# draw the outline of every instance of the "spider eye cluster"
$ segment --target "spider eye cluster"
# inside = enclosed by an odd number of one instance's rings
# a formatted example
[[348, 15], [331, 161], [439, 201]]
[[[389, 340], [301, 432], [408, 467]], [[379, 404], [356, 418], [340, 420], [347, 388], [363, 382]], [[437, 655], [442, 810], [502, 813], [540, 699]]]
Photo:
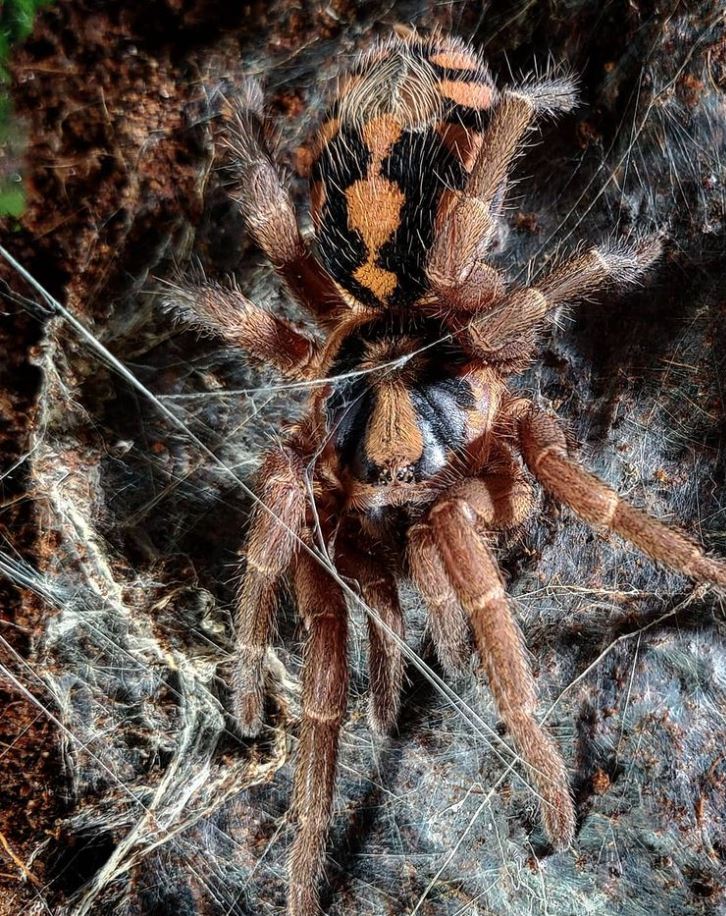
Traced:
[[416, 464], [410, 464], [393, 469], [389, 467], [381, 467], [376, 483], [383, 486], [391, 484], [395, 482], [402, 483], [413, 483], [416, 479]]

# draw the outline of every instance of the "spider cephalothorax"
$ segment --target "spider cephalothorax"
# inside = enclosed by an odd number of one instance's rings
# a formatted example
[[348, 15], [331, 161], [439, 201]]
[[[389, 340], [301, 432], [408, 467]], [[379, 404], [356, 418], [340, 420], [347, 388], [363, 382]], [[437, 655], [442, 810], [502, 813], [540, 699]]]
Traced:
[[[294, 796], [297, 830], [291, 853], [289, 912], [315, 913], [334, 787], [336, 754], [347, 694], [347, 615], [345, 582], [356, 581], [369, 616], [370, 720], [376, 730], [389, 730], [396, 722], [403, 672], [403, 617], [396, 583], [407, 574], [428, 606], [430, 632], [444, 670], [455, 671], [468, 659], [473, 638], [497, 706], [541, 799], [544, 828], [553, 845], [565, 846], [574, 835], [575, 815], [564, 764], [552, 739], [535, 719], [536, 689], [490, 542], [492, 533], [521, 524], [533, 505], [531, 477], [592, 524], [612, 529], [657, 560], [695, 579], [726, 585], [726, 562], [708, 557], [692, 539], [631, 507], [573, 459], [556, 420], [506, 388], [506, 377], [528, 364], [546, 319], [557, 306], [639, 278], [659, 254], [658, 240], [601, 246], [576, 254], [529, 287], [514, 287], [484, 258], [504, 237], [500, 210], [509, 167], [537, 116], [572, 107], [573, 84], [560, 77], [498, 91], [477, 52], [457, 39], [438, 35], [425, 39], [404, 29], [363, 57], [342, 85], [314, 148], [310, 189], [317, 255], [306, 246], [274, 163], [256, 85], [225, 106], [226, 150], [231, 153], [231, 194], [241, 205], [252, 234], [294, 295], [327, 335], [321, 343], [247, 300], [239, 291], [207, 283], [178, 289], [174, 301], [199, 323], [295, 380], [314, 380], [307, 414], [262, 464], [256, 508], [247, 543], [237, 623], [234, 709], [243, 734], [255, 735], [262, 726], [266, 651], [274, 626], [276, 594], [281, 577], [290, 571], [296, 601], [307, 631], [303, 665], [303, 715]], [[340, 575], [319, 561], [331, 553]]]
[[337, 471], [348, 508], [372, 514], [386, 506], [425, 502], [440, 479], [450, 473], [451, 462], [483, 432], [493, 397], [484, 367], [475, 365], [461, 348], [445, 342], [447, 331], [439, 320], [392, 314], [373, 319], [358, 327], [340, 343], [327, 374], [336, 380], [325, 400], [321, 421], [330, 436], [329, 461]]

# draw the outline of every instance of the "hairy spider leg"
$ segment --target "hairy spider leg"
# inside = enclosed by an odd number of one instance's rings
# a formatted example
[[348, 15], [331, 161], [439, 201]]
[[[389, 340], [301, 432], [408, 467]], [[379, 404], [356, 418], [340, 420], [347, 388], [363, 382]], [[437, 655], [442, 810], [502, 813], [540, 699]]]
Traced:
[[[448, 576], [434, 539], [430, 524], [424, 521], [409, 528], [407, 557], [412, 580], [424, 597], [429, 610], [428, 625], [437, 656], [445, 672], [453, 677], [463, 671], [471, 655], [470, 625]], [[534, 500], [533, 490], [519, 465], [502, 448], [497, 456], [496, 471], [487, 473], [483, 481], [466, 479], [450, 489], [449, 494], [462, 499], [477, 507], [478, 516], [487, 519], [487, 530], [505, 530], [520, 525], [530, 513]]]
[[434, 540], [429, 524], [420, 522], [409, 529], [407, 555], [409, 570], [412, 581], [423, 598], [428, 611], [427, 625], [437, 657], [445, 673], [451, 677], [456, 677], [464, 671], [471, 656], [471, 632], [469, 623], [448, 577]]
[[513, 371], [523, 367], [530, 359], [546, 318], [558, 307], [591, 296], [605, 289], [637, 282], [651, 266], [661, 253], [662, 245], [658, 236], [628, 244], [602, 245], [574, 255], [549, 272], [535, 284], [506, 293], [498, 303], [457, 332], [457, 338], [468, 351], [494, 365]]
[[658, 562], [695, 580], [726, 587], [726, 561], [707, 556], [702, 547], [681, 531], [665, 524], [647, 513], [628, 504], [615, 491], [568, 456], [564, 433], [556, 419], [540, 410], [534, 405], [528, 405], [519, 422], [522, 450], [526, 463], [543, 486], [560, 501], [568, 505], [588, 523], [613, 530]]
[[575, 96], [574, 85], [568, 79], [554, 79], [503, 91], [496, 106], [468, 181], [463, 191], [449, 191], [449, 205], [442, 208], [427, 268], [431, 289], [446, 307], [454, 311], [475, 311], [490, 304], [501, 294], [503, 286], [501, 274], [482, 259], [495, 237], [499, 221], [498, 206], [510, 167], [520, 148], [524, 137], [538, 114], [572, 108]]
[[325, 850], [332, 808], [340, 730], [347, 704], [348, 679], [347, 646], [347, 609], [343, 591], [313, 557], [303, 551], [296, 559], [293, 581], [298, 607], [307, 631], [303, 654], [302, 681], [302, 702], [303, 712], [293, 793], [293, 810], [297, 825], [297, 831], [290, 851], [288, 913], [292, 916], [311, 916], [318, 913], [318, 884], [324, 870]]
[[180, 312], [202, 331], [217, 335], [233, 346], [243, 348], [254, 361], [273, 366], [286, 378], [297, 379], [306, 378], [319, 349], [313, 339], [295, 329], [291, 323], [254, 304], [236, 288], [225, 286], [206, 280], [174, 284], [166, 298], [167, 305]]
[[352, 545], [352, 538], [345, 539], [335, 560], [341, 574], [358, 582], [361, 597], [367, 606], [375, 611], [378, 620], [369, 614], [367, 619], [369, 652], [370, 699], [368, 719], [372, 729], [379, 733], [389, 733], [396, 725], [404, 676], [404, 661], [400, 644], [394, 637], [401, 641], [405, 638], [404, 624], [396, 580], [389, 568], [388, 560], [383, 550], [369, 539], [359, 536], [357, 546]]
[[304, 465], [300, 455], [289, 448], [268, 453], [260, 469], [258, 491], [262, 505], [256, 505], [245, 549], [246, 566], [238, 597], [235, 652], [236, 658], [233, 677], [235, 714], [243, 734], [250, 736], [258, 734], [262, 726], [265, 679], [265, 656], [273, 632], [279, 580], [292, 563], [305, 520], [306, 497]]
[[273, 154], [272, 132], [263, 115], [261, 89], [251, 79], [241, 94], [228, 100], [222, 114], [226, 129], [222, 140], [230, 159], [228, 189], [229, 196], [238, 204], [251, 234], [291, 293], [311, 314], [324, 323], [345, 307], [337, 287], [310, 250], [300, 232], [291, 195], [285, 186]]
[[513, 615], [496, 560], [482, 528], [491, 524], [492, 496], [485, 481], [470, 479], [462, 491], [442, 496], [428, 513], [428, 520], [435, 545], [457, 598], [469, 617], [474, 638], [498, 710], [523, 758], [526, 768], [538, 791], [542, 802], [542, 819], [548, 839], [557, 847], [568, 846], [574, 834], [575, 813], [564, 763], [554, 741], [535, 719], [537, 695], [522, 636]]

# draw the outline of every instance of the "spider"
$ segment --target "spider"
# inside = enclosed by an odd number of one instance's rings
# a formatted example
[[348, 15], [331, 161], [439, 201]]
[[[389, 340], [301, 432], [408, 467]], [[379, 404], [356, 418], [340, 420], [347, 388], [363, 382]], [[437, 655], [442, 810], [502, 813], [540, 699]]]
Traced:
[[[305, 242], [275, 160], [271, 126], [264, 116], [261, 89], [253, 82], [222, 104], [232, 197], [239, 204], [253, 238], [290, 291], [316, 322], [322, 341], [250, 302], [239, 290], [202, 280], [176, 289], [171, 302], [190, 319], [294, 381], [315, 380], [304, 417], [264, 459], [246, 548], [236, 625], [234, 711], [242, 734], [255, 737], [263, 726], [266, 652], [273, 632], [278, 585], [288, 571], [306, 632], [302, 674], [302, 721], [293, 795], [296, 830], [289, 863], [288, 913], [303, 916], [316, 912], [334, 791], [336, 759], [348, 690], [346, 580], [355, 582], [361, 599], [377, 613], [369, 617], [370, 726], [385, 734], [396, 724], [403, 678], [404, 622], [397, 583], [408, 577], [425, 602], [434, 649], [445, 672], [453, 675], [468, 663], [473, 639], [499, 713], [539, 794], [544, 831], [554, 847], [566, 847], [574, 837], [575, 813], [563, 759], [552, 738], [536, 720], [536, 687], [493, 549], [494, 533], [520, 525], [534, 506], [533, 480], [591, 524], [615, 531], [652, 558], [696, 580], [726, 586], [726, 561], [708, 557], [692, 539], [628, 504], [572, 457], [558, 420], [507, 388], [506, 379], [531, 363], [540, 333], [557, 307], [641, 278], [661, 252], [658, 238], [602, 245], [574, 254], [531, 286], [513, 286], [486, 258], [504, 239], [502, 204], [509, 168], [538, 117], [571, 109], [576, 98], [573, 82], [565, 77], [541, 79], [498, 90], [478, 52], [457, 37], [399, 29], [360, 58], [341, 84], [312, 151], [310, 195], [316, 254]], [[337, 577], [315, 558], [320, 544], [335, 562]]]

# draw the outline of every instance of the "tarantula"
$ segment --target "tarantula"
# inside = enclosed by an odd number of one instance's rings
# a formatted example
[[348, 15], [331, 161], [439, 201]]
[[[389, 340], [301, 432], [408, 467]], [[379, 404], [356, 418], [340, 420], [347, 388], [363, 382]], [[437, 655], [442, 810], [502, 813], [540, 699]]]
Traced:
[[[240, 205], [252, 236], [294, 296], [326, 334], [321, 342], [250, 302], [238, 289], [202, 282], [175, 291], [174, 304], [202, 326], [293, 380], [324, 380], [311, 388], [307, 413], [262, 463], [256, 507], [248, 536], [237, 618], [234, 709], [242, 734], [254, 737], [263, 725], [266, 651], [273, 631], [277, 588], [288, 570], [307, 633], [303, 661], [302, 721], [293, 803], [297, 824], [289, 868], [289, 913], [304, 916], [316, 912], [334, 789], [336, 758], [348, 686], [346, 580], [356, 582], [360, 597], [369, 606], [370, 724], [386, 733], [396, 723], [403, 676], [404, 623], [396, 583], [408, 576], [428, 607], [430, 632], [443, 670], [455, 673], [468, 661], [472, 636], [499, 711], [539, 793], [545, 832], [554, 846], [566, 846], [574, 836], [575, 814], [564, 762], [553, 740], [535, 719], [536, 687], [492, 546], [492, 534], [521, 524], [533, 506], [532, 478], [588, 522], [618, 532], [654, 559], [698, 580], [726, 585], [726, 562], [708, 557], [692, 539], [629, 505], [571, 457], [559, 423], [528, 400], [509, 392], [505, 379], [530, 364], [542, 328], [558, 306], [640, 278], [660, 253], [659, 240], [603, 245], [574, 255], [533, 285], [513, 287], [484, 257], [503, 240], [502, 203], [509, 167], [538, 116], [571, 109], [576, 95], [568, 78], [541, 79], [498, 91], [478, 52], [458, 38], [400, 30], [362, 57], [343, 80], [313, 149], [310, 193], [317, 254], [302, 239], [291, 200], [274, 161], [270, 128], [263, 116], [261, 91], [254, 83], [223, 106], [231, 195]], [[315, 559], [320, 546], [334, 558], [338, 577]]]

